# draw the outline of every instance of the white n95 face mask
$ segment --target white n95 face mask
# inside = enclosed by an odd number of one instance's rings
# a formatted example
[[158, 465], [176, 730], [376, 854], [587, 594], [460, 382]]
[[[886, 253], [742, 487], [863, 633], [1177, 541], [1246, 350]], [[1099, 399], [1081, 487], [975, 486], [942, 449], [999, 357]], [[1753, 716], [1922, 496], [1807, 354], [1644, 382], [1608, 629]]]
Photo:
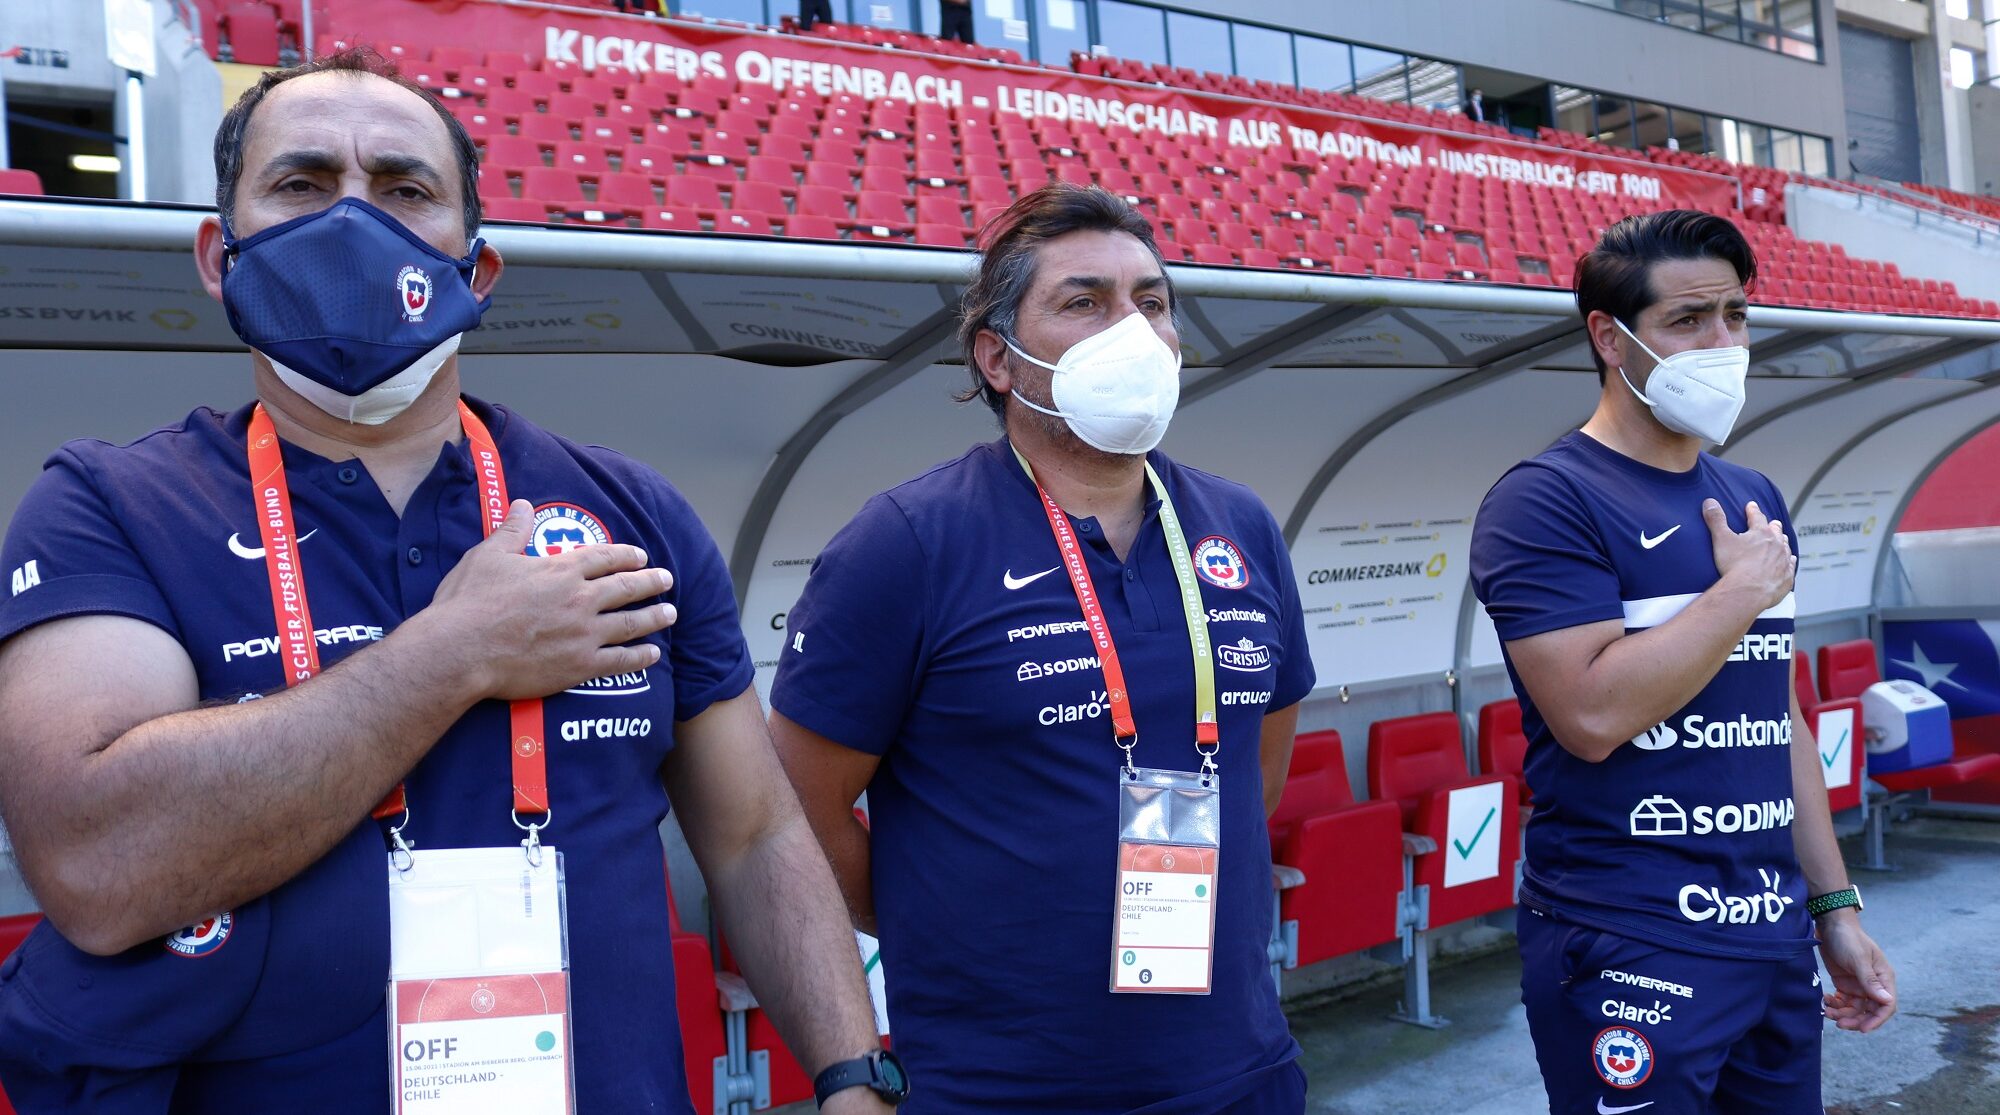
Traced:
[[1008, 339], [1007, 346], [1021, 358], [1053, 372], [1050, 389], [1054, 410], [1037, 405], [1017, 391], [1012, 395], [1032, 410], [1063, 419], [1080, 440], [1105, 453], [1133, 456], [1151, 451], [1163, 438], [1179, 399], [1181, 360], [1156, 333], [1145, 315], [1136, 311], [1119, 322], [1071, 346], [1053, 366], [1029, 355]]
[[1662, 360], [1621, 321], [1614, 320], [1620, 329], [1657, 362], [1643, 394], [1633, 387], [1622, 366], [1617, 370], [1630, 391], [1649, 408], [1660, 423], [1670, 430], [1718, 445], [1724, 443], [1744, 405], [1750, 351], [1744, 346], [1687, 350]]

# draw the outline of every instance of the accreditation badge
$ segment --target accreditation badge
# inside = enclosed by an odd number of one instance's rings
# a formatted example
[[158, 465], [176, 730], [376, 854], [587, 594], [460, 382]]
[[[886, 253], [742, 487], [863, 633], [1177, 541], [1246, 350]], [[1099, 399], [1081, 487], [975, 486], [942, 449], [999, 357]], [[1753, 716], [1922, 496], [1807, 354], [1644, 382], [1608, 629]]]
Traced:
[[1219, 861], [1220, 811], [1219, 774], [1212, 770], [1199, 773], [1128, 767], [1120, 769], [1120, 826], [1116, 908], [1110, 989], [1117, 993], [1208, 994], [1211, 990], [1215, 900]]
[[561, 856], [550, 846], [531, 858], [519, 847], [429, 850], [389, 869], [391, 967], [388, 1003], [396, 1113], [400, 1115], [570, 1115], [574, 1109], [564, 881]]

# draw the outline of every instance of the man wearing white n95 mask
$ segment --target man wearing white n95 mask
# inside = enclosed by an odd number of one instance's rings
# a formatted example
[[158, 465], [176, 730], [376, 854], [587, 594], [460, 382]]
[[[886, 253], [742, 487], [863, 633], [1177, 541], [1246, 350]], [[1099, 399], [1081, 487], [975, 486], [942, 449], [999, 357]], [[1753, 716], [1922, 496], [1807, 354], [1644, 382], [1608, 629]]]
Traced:
[[[1625, 219], [1578, 265], [1576, 295], [1600, 374], [1600, 403], [1587, 424], [1504, 475], [1485, 498], [1473, 529], [1472, 580], [1498, 631], [1530, 741], [1524, 767], [1533, 798], [1518, 922], [1528, 1020], [1554, 1115], [1619, 1112], [1819, 1113], [1822, 1015], [1848, 1030], [1873, 1031], [1895, 1012], [1893, 969], [1864, 931], [1833, 833], [1819, 756], [1796, 701], [1793, 676], [1795, 542], [1779, 491], [1762, 475], [1703, 452], [1727, 438], [1742, 407], [1748, 361], [1746, 291], [1757, 271], [1748, 243], [1728, 220], [1680, 209]], [[1835, 987], [1823, 993], [1815, 945]]]
[[[1007, 435], [871, 499], [822, 553], [796, 606], [772, 693], [774, 739], [859, 926], [880, 936], [895, 1046], [924, 1085], [909, 1100], [910, 1111], [1294, 1115], [1304, 1108], [1304, 1078], [1264, 958], [1272, 917], [1265, 815], [1282, 788], [1300, 700], [1313, 684], [1295, 583], [1277, 523], [1249, 489], [1178, 464], [1156, 450], [1178, 403], [1180, 363], [1173, 291], [1144, 218], [1103, 190], [1053, 185], [1022, 198], [989, 228], [979, 275], [966, 294], [961, 335], [976, 397], [991, 406]], [[1132, 802], [1167, 788], [1207, 822], [1135, 838], [1127, 823]], [[864, 829], [850, 810], [865, 789], [872, 823]]]

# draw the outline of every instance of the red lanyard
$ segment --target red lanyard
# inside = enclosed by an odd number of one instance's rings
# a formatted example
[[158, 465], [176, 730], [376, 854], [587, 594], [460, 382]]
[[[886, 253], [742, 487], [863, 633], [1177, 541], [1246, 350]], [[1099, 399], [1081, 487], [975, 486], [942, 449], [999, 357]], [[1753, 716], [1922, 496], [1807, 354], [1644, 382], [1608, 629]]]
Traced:
[[[252, 412], [248, 435], [248, 460], [276, 623], [288, 685], [305, 681], [319, 672], [320, 664], [303, 571], [298, 559], [290, 495], [279, 442], [270, 418], [260, 402]], [[513, 807], [516, 814], [548, 814], [543, 700], [516, 700], [510, 703]], [[462, 400], [459, 409], [480, 490], [484, 535], [489, 535], [504, 522], [509, 504], [500, 455], [484, 424]], [[379, 821], [407, 813], [405, 789], [400, 783], [371, 813]]]
[[[1082, 549], [1067, 516], [1036, 479], [1025, 457], [1016, 450], [1016, 457], [1036, 487], [1105, 676], [1115, 740], [1125, 751], [1128, 768], [1131, 764], [1131, 752], [1136, 743], [1137, 729], [1119, 657], [1097, 592], [1089, 574]], [[1200, 607], [1200, 597], [1178, 517], [1166, 488], [1149, 464], [1146, 474], [1160, 496], [1163, 529], [1180, 587], [1194, 662], [1196, 682], [1196, 744], [1206, 766], [1212, 766], [1214, 751], [1202, 752], [1202, 746], [1219, 746], [1219, 726], [1215, 711], [1214, 681], [1205, 616]]]

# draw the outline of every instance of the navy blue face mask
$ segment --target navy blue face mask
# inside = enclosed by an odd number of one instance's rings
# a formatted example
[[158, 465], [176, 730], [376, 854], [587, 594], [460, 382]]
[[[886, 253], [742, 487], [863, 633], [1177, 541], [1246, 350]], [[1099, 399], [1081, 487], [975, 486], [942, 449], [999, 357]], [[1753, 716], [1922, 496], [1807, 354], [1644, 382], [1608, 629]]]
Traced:
[[475, 298], [470, 284], [482, 241], [475, 239], [466, 257], [455, 259], [429, 245], [388, 214], [357, 198], [342, 198], [326, 209], [281, 223], [238, 241], [224, 222], [223, 303], [233, 329], [245, 343], [267, 356], [282, 382], [331, 414], [353, 423], [380, 424], [402, 412], [420, 395], [442, 362], [456, 352], [461, 334], [475, 327], [491, 300]]

